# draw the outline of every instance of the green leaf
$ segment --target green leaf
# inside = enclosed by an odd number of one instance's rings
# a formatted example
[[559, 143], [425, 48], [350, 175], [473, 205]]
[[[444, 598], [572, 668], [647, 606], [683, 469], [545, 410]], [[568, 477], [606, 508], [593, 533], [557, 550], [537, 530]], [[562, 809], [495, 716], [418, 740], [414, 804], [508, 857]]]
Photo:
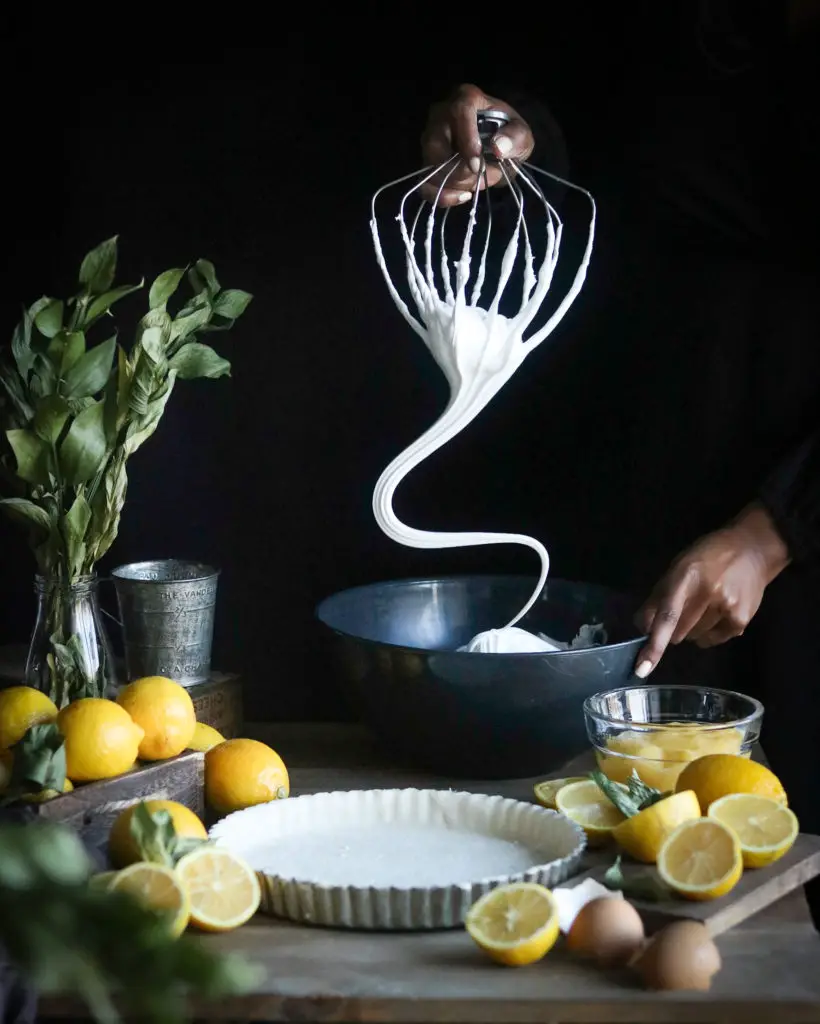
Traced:
[[32, 426], [34, 431], [41, 440], [49, 444], [57, 443], [71, 411], [65, 399], [58, 395], [51, 395], [40, 399], [36, 407]]
[[112, 285], [116, 271], [118, 238], [115, 236], [103, 242], [87, 254], [82, 262], [79, 274], [79, 281], [85, 288], [87, 292], [95, 295], [105, 293]]
[[194, 267], [189, 272], [189, 278], [191, 285], [195, 292], [207, 291], [212, 296], [216, 294], [220, 289], [220, 285], [216, 276], [214, 265], [209, 261], [205, 259], [198, 259]]
[[104, 422], [104, 402], [99, 400], [79, 414], [74, 420], [60, 447], [60, 463], [64, 477], [69, 486], [76, 486], [89, 480], [98, 472], [107, 455], [107, 441]]
[[200, 378], [216, 379], [223, 376], [230, 375], [230, 363], [219, 355], [214, 349], [198, 342], [189, 342], [179, 349], [169, 362], [170, 367], [175, 370], [180, 379], [189, 380]]
[[668, 792], [666, 793], [647, 785], [641, 780], [637, 770], [633, 768], [631, 775], [627, 782], [627, 787], [631, 797], [636, 801], [640, 809], [643, 810], [665, 799], [672, 794]]
[[628, 818], [637, 815], [641, 809], [639, 801], [635, 799], [627, 787], [613, 782], [599, 770], [595, 769], [591, 772], [589, 777], [597, 784], [599, 788], [624, 816]]
[[109, 310], [111, 306], [121, 299], [139, 290], [143, 287], [144, 281], [137, 285], [125, 285], [106, 292], [95, 299], [88, 307], [86, 319], [86, 327], [95, 321]]
[[91, 397], [104, 388], [111, 374], [116, 346], [116, 337], [112, 337], [88, 350], [76, 363], [65, 376], [62, 390], [64, 395], [69, 398]]
[[48, 357], [42, 354], [36, 354], [34, 359], [33, 372], [30, 381], [30, 390], [36, 397], [41, 398], [56, 392], [58, 380], [55, 366]]
[[44, 789], [55, 790], [59, 793], [63, 792], [66, 776], [65, 740], [56, 723], [46, 723], [32, 726], [18, 743], [13, 746], [13, 758], [10, 788], [11, 792], [38, 792]]
[[43, 508], [29, 500], [18, 498], [0, 499], [0, 506], [4, 507], [10, 516], [21, 519], [37, 529], [49, 533], [51, 528], [51, 520], [48, 514]]
[[171, 816], [167, 810], [150, 811], [145, 802], [140, 802], [135, 808], [129, 824], [131, 834], [143, 860], [172, 867], [188, 852], [209, 840], [182, 838], [177, 835]]
[[629, 898], [641, 900], [645, 902], [659, 902], [674, 898], [674, 894], [665, 884], [655, 872], [645, 871], [627, 876], [624, 872], [621, 863], [622, 859], [619, 854], [616, 860], [606, 872], [603, 878], [603, 884], [612, 891], [619, 891]]
[[180, 269], [170, 269], [160, 274], [153, 283], [149, 292], [149, 309], [164, 309], [168, 300], [174, 295], [185, 272], [184, 268]]
[[31, 332], [32, 320], [28, 311], [24, 310], [22, 319], [15, 328], [12, 338], [11, 346], [12, 352], [19, 374], [26, 381], [32, 367], [36, 353], [31, 348]]
[[213, 314], [211, 303], [206, 295], [202, 294], [194, 299], [177, 314], [173, 321], [171, 329], [171, 340], [184, 339], [198, 330], [209, 322]]
[[213, 309], [215, 314], [233, 320], [241, 316], [247, 308], [253, 297], [250, 293], [237, 289], [228, 289], [220, 293], [214, 301]]
[[84, 354], [86, 350], [85, 334], [81, 331], [66, 332], [65, 345], [63, 350], [60, 368], [60, 376], [63, 377], [70, 371]]
[[58, 299], [49, 299], [47, 303], [40, 308], [34, 317], [35, 326], [45, 338], [53, 338], [61, 331], [63, 324], [64, 303]]
[[44, 484], [48, 482], [49, 457], [49, 450], [42, 440], [30, 431], [22, 429], [6, 431], [6, 436], [14, 454], [16, 462], [16, 471], [18, 476], [28, 483], [35, 484], [39, 483]]
[[79, 492], [64, 519], [64, 530], [66, 550], [69, 559], [71, 576], [76, 577], [82, 575], [83, 563], [86, 551], [85, 538], [91, 518], [91, 509], [83, 493]]

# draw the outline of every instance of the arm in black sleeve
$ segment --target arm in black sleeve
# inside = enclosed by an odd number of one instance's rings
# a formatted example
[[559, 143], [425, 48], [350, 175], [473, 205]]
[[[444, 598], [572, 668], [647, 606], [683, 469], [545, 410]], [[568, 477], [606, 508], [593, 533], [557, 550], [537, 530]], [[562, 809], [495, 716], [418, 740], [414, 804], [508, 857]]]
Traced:
[[820, 558], [820, 428], [790, 452], [774, 470], [764, 482], [760, 490], [759, 498], [770, 514], [778, 530], [788, 546], [791, 555], [795, 562], [804, 562]]

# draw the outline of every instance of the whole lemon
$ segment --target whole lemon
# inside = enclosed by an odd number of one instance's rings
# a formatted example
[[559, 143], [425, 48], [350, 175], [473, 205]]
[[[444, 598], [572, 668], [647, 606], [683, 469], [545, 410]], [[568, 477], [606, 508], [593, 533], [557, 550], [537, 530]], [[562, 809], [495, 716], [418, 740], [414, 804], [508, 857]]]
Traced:
[[31, 803], [43, 803], [55, 798], [63, 794], [73, 791], [74, 787], [70, 779], [66, 778], [61, 793], [53, 789], [43, 789], [35, 793], [30, 793], [21, 797], [23, 801]]
[[139, 748], [139, 759], [147, 761], [163, 760], [177, 756], [190, 746], [196, 725], [196, 717], [192, 700], [187, 690], [179, 684], [165, 677], [156, 676], [142, 678], [127, 685], [117, 696], [117, 701], [144, 731], [144, 737]]
[[250, 739], [232, 739], [224, 742], [209, 750], [205, 756], [205, 789], [207, 803], [219, 813], [224, 814], [258, 804], [284, 798], [289, 795], [289, 778], [286, 766], [279, 755], [264, 743]]
[[225, 742], [225, 737], [220, 734], [216, 729], [204, 723], [197, 722], [195, 728], [193, 737], [189, 745], [189, 749], [202, 752], [206, 752], [221, 743]]
[[32, 726], [54, 721], [58, 714], [58, 709], [48, 696], [35, 688], [24, 686], [14, 686], [0, 691], [0, 750], [10, 747], [18, 742]]
[[144, 734], [143, 730], [122, 707], [110, 700], [99, 698], [84, 698], [70, 704], [59, 713], [57, 723], [65, 739], [66, 773], [73, 782], [87, 782], [117, 776], [129, 770], [132, 766]]
[[[115, 820], [109, 833], [108, 850], [112, 863], [119, 869], [141, 860], [141, 853], [131, 833], [131, 820], [137, 805], [136, 804], [122, 811]], [[207, 832], [203, 823], [191, 809], [179, 802], [167, 800], [149, 800], [145, 802], [150, 813], [162, 810], [167, 811], [170, 815], [177, 835], [184, 838], [194, 838], [207, 839]]]
[[723, 754], [709, 754], [701, 757], [687, 765], [677, 780], [676, 791], [691, 790], [697, 795], [700, 806], [704, 815], [713, 802], [729, 794], [744, 793], [769, 797], [787, 806], [787, 795], [780, 781], [768, 767], [741, 755]]

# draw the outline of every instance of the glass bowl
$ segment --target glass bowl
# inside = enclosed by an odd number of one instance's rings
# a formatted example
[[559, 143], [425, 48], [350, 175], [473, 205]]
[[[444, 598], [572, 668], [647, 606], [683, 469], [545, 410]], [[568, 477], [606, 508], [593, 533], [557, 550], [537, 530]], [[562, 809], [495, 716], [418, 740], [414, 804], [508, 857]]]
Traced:
[[645, 784], [665, 792], [674, 789], [679, 775], [690, 762], [707, 754], [726, 753], [749, 757], [761, 731], [763, 707], [757, 700], [737, 692], [694, 686], [660, 685], [625, 687], [595, 694], [584, 701], [585, 727], [601, 771], [614, 781], [625, 783], [635, 769]]

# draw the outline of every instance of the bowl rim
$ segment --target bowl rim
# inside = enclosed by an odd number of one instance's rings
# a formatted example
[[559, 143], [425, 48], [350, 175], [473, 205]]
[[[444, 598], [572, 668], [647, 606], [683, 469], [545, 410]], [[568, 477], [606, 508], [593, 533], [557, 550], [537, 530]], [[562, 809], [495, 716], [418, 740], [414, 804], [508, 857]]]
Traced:
[[737, 698], [752, 705], [753, 710], [747, 716], [720, 723], [702, 723], [703, 727], [715, 731], [747, 725], [763, 717], [764, 709], [762, 702], [746, 694], [732, 690], [695, 684], [663, 684], [651, 685], [642, 684], [622, 687], [601, 691], [586, 698], [583, 703], [583, 716], [608, 724], [627, 726], [631, 729], [650, 731], [663, 726], [663, 722], [637, 722], [605, 715], [593, 710], [591, 702], [606, 696], [634, 691], [651, 689], [660, 690], [690, 691], [699, 689], [725, 697]]
[[[596, 647], [534, 652], [471, 652], [448, 648], [415, 647], [393, 642], [362, 637], [329, 624], [321, 614], [322, 610], [327, 604], [341, 596], [380, 587], [391, 587], [471, 580], [535, 581], [536, 578], [520, 573], [456, 573], [439, 576], [402, 577], [390, 580], [381, 580], [346, 588], [323, 598], [314, 608], [314, 617], [321, 625], [337, 635], [382, 648], [388, 647], [407, 652], [441, 656], [473, 657], [478, 653], [484, 658], [503, 659], [513, 657], [517, 659], [534, 659], [584, 655], [600, 649], [614, 650], [645, 643], [649, 635], [644, 633], [629, 639]], [[552, 582], [569, 586], [585, 586], [599, 590], [621, 599], [628, 600], [630, 596], [604, 584], [589, 583], [585, 581], [565, 579], [561, 577], [548, 577], [545, 587]]]

